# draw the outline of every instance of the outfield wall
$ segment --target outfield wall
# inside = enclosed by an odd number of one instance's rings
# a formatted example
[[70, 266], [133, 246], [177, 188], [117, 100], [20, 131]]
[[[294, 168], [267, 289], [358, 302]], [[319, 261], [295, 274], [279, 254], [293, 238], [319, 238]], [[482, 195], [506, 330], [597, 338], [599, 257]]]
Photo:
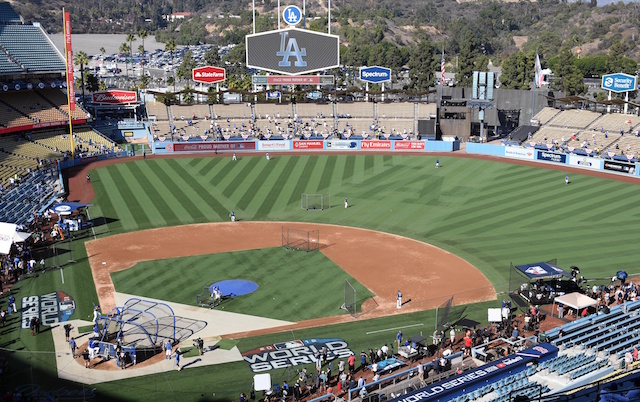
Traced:
[[640, 174], [640, 164], [633, 162], [628, 162], [584, 156], [580, 155], [534, 149], [529, 147], [518, 147], [498, 145], [474, 143], [466, 143], [466, 149], [467, 153], [487, 155], [514, 159], [527, 160], [544, 163], [565, 165], [578, 168], [638, 177]]
[[327, 151], [387, 151], [410, 152], [451, 152], [459, 150], [459, 142], [416, 140], [412, 141], [400, 140], [278, 140], [276, 141], [204, 141], [184, 142], [153, 141], [152, 149], [155, 154], [214, 152], [241, 152], [262, 151], [266, 152]]

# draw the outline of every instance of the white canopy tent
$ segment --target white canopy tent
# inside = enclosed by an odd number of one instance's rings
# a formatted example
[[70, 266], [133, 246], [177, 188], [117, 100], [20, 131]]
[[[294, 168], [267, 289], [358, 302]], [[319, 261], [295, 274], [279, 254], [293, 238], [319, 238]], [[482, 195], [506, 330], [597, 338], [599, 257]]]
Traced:
[[17, 231], [17, 225], [15, 224], [0, 222], [0, 254], [8, 255], [10, 251], [12, 244], [15, 243], [23, 242], [31, 236], [31, 233], [21, 232]]
[[583, 294], [576, 292], [572, 293], [559, 296], [554, 298], [553, 306], [554, 310], [556, 304], [560, 303], [567, 307], [575, 309], [579, 313], [575, 315], [577, 317], [582, 309], [592, 306], [596, 306], [598, 303], [597, 301]]

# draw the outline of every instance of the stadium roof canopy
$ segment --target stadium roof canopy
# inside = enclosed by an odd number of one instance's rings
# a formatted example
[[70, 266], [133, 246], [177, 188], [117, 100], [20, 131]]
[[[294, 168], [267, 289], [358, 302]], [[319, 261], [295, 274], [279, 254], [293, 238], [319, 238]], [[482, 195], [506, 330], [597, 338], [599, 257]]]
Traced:
[[571, 278], [571, 275], [563, 269], [555, 265], [545, 262], [539, 262], [537, 263], [518, 265], [514, 267], [531, 279], [537, 280], [538, 279], [549, 279], [556, 278], [567, 277]]

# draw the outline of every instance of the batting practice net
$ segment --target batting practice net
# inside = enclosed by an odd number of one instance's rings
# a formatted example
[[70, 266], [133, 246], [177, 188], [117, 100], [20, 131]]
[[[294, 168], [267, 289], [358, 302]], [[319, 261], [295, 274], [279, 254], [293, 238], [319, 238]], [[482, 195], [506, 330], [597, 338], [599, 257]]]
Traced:
[[309, 231], [298, 229], [289, 228], [282, 226], [282, 246], [287, 249], [299, 250], [308, 252], [320, 249], [319, 248], [319, 230], [313, 230]]
[[350, 283], [348, 280], [345, 280], [344, 289], [344, 303], [340, 308], [347, 310], [355, 319], [357, 311], [356, 292], [354, 287]]
[[304, 210], [321, 210], [330, 209], [330, 194], [311, 194], [303, 193], [301, 197], [301, 208]]
[[450, 323], [449, 318], [451, 307], [453, 302], [454, 296], [452, 296], [436, 309], [436, 329], [440, 330], [448, 327]]

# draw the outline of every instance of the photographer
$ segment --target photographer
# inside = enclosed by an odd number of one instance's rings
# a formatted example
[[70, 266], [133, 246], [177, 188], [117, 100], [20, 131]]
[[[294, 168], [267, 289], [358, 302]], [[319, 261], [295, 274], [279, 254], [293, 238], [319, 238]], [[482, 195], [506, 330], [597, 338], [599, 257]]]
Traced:
[[204, 351], [204, 342], [202, 338], [198, 338], [194, 340], [193, 341], [193, 345], [197, 347], [199, 352], [199, 355], [203, 355]]

